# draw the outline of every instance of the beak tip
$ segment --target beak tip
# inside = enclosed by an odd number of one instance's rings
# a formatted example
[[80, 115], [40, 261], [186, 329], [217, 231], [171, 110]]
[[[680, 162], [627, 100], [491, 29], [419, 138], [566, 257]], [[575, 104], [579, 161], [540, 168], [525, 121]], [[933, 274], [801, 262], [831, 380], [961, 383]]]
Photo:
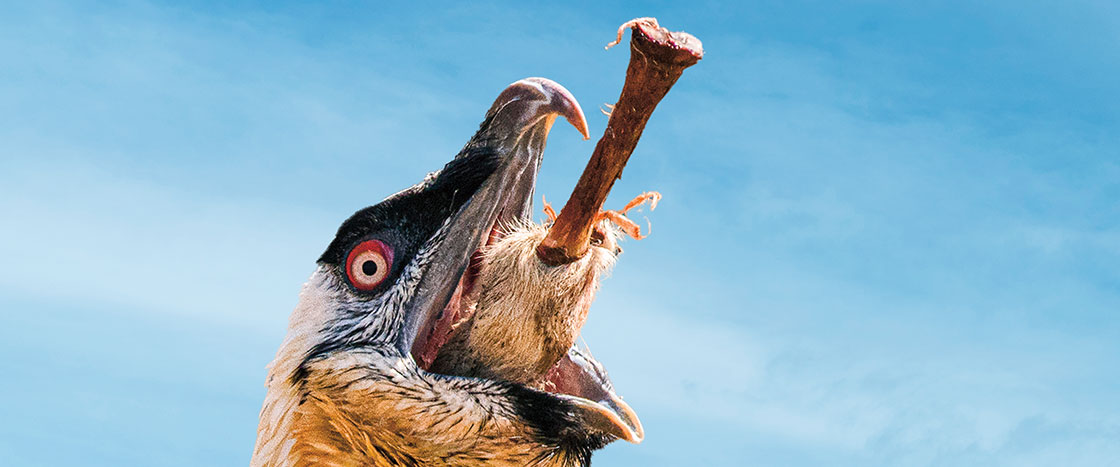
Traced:
[[523, 79], [511, 85], [511, 87], [521, 84], [531, 86], [539, 90], [548, 101], [549, 110], [564, 117], [580, 133], [584, 140], [590, 140], [589, 130], [584, 113], [576, 98], [565, 88], [551, 79], [537, 77]]
[[603, 432], [633, 444], [640, 444], [644, 439], [644, 429], [636, 414], [630, 406], [617, 396], [610, 394], [606, 400], [595, 402], [573, 396], [561, 396], [572, 402], [589, 425]]

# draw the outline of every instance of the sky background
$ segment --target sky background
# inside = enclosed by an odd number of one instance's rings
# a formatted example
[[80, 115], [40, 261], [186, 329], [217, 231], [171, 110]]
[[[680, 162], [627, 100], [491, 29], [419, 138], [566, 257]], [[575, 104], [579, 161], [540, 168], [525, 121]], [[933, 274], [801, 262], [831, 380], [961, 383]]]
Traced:
[[[596, 465], [929, 466], [1120, 465], [1120, 31], [1120, 7], [1109, 1], [1035, 2], [670, 2], [606, 6], [589, 3], [413, 6], [412, 2], [328, 3], [4, 2], [0, 31], [0, 418], [0, 457], [4, 465], [246, 465], [251, 454], [267, 365], [280, 343], [299, 291], [342, 219], [440, 168], [473, 133], [490, 103], [507, 84], [529, 75], [554, 78], [581, 100], [596, 140], [607, 120], [595, 108], [618, 98], [628, 57], [626, 47], [602, 51], [620, 22], [647, 14], [701, 38], [707, 54], [661, 102], [609, 203], [616, 208], [641, 191], [658, 189], [665, 198], [650, 218], [653, 235], [631, 243], [597, 299], [583, 335], [646, 427], [644, 444], [616, 443], [596, 455]], [[550, 139], [537, 191], [558, 204], [568, 195], [594, 145], [559, 124]]]

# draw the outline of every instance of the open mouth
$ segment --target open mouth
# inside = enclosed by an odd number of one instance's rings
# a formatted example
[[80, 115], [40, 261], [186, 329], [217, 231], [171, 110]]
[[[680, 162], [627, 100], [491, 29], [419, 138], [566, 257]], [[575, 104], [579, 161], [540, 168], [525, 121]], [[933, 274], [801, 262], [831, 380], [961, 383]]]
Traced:
[[412, 350], [414, 358], [419, 366], [424, 369], [429, 369], [439, 353], [456, 329], [455, 325], [470, 317], [474, 312], [478, 303], [478, 295], [477, 285], [482, 266], [483, 248], [492, 245], [505, 235], [501, 212], [498, 220], [493, 223], [483, 245], [471, 253], [467, 267], [447, 304], [441, 312], [434, 317], [434, 322], [422, 329]]
[[[501, 240], [511, 226], [524, 224], [530, 221], [534, 188], [547, 136], [557, 116], [564, 116], [587, 140], [588, 131], [582, 110], [572, 95], [559, 84], [543, 78], [530, 78], [513, 83], [497, 98], [479, 132], [464, 151], [477, 144], [493, 149], [501, 159], [495, 170], [444, 227], [446, 237], [439, 253], [445, 255], [455, 267], [427, 274], [423, 286], [439, 298], [418, 305], [420, 313], [406, 324], [404, 348], [422, 369], [428, 370], [457, 331], [457, 325], [478, 311], [480, 274], [483, 262], [483, 249]], [[543, 377], [538, 388], [568, 402], [588, 426], [606, 434], [635, 443], [640, 442], [645, 435], [635, 412], [616, 395], [603, 367], [586, 352], [573, 348], [555, 362]]]

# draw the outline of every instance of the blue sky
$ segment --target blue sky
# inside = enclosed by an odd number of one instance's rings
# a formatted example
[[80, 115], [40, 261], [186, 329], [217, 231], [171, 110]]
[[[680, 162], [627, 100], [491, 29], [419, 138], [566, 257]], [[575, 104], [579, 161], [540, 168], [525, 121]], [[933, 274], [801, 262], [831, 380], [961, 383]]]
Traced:
[[[630, 243], [595, 305], [583, 335], [646, 426], [643, 445], [614, 444], [596, 456], [596, 465], [1120, 465], [1120, 83], [1120, 8], [1110, 2], [1073, 1], [1059, 4], [1010, 2], [784, 2], [531, 6], [522, 3], [428, 8], [370, 3], [14, 3], [0, 19], [0, 335], [0, 457], [6, 465], [245, 465], [251, 452], [267, 363], [279, 344], [301, 285], [343, 218], [441, 167], [470, 136], [498, 91], [519, 78], [543, 75], [564, 84], [583, 103], [594, 136], [606, 125], [594, 108], [617, 97], [628, 56], [624, 48], [602, 51], [620, 22], [649, 14], [703, 39], [707, 57], [684, 76], [655, 114], [610, 202], [615, 206], [650, 188], [664, 193], [649, 239]], [[538, 190], [556, 203], [569, 193], [594, 144], [559, 126], [550, 140]]]

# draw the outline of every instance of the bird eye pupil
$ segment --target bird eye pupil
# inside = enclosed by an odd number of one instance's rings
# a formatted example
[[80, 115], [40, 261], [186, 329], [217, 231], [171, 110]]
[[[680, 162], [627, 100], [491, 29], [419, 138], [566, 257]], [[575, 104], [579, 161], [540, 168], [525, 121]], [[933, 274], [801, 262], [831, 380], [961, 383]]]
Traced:
[[378, 267], [375, 261], [367, 261], [362, 264], [362, 272], [366, 275], [371, 276], [377, 273]]

